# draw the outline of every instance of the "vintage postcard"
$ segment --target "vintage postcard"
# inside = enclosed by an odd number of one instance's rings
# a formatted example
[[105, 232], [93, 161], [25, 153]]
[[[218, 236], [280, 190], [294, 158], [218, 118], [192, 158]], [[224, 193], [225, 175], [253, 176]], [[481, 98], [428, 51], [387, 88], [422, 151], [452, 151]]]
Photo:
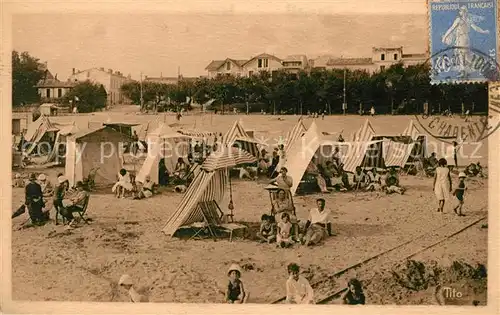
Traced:
[[268, 3], [252, 1], [186, 2], [47, 3], [14, 1], [2, 3], [2, 82], [1, 88], [2, 149], [12, 155], [2, 157], [1, 216], [2, 255], [0, 308], [6, 313], [239, 313], [278, 312], [295, 313], [380, 312], [425, 311], [493, 314], [498, 310], [498, 204], [500, 144], [499, 7], [497, 0], [404, 1], [388, 0], [350, 0]]

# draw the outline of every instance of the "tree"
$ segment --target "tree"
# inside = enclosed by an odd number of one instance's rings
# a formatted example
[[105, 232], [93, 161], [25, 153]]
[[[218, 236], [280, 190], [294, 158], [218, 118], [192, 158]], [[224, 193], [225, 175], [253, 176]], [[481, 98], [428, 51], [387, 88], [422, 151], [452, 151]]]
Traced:
[[70, 100], [77, 108], [79, 112], [86, 113], [92, 112], [106, 107], [107, 99], [107, 94], [105, 89], [103, 85], [93, 83], [89, 81], [85, 81], [78, 84], [72, 88], [70, 92], [65, 95], [65, 103], [69, 103]]
[[40, 63], [38, 59], [32, 56], [27, 52], [23, 52], [20, 54], [16, 51], [12, 51], [12, 105], [17, 106], [25, 104], [34, 103], [38, 102], [40, 99], [36, 86], [44, 77], [47, 73], [47, 69], [44, 69], [44, 65]]

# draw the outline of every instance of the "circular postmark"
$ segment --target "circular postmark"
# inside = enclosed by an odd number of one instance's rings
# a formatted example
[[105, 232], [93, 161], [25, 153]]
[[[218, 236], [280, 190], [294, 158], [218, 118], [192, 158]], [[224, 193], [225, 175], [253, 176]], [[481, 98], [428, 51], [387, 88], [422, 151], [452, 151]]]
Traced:
[[[493, 54], [487, 54], [473, 48], [455, 47], [449, 47], [438, 52], [432, 55], [426, 62], [430, 67], [430, 78], [432, 84], [438, 84], [479, 83], [500, 81], [500, 66], [496, 61], [496, 56]], [[473, 117], [466, 114], [458, 120], [456, 119], [450, 119], [440, 114], [430, 117], [428, 107], [426, 111], [423, 115], [415, 115], [416, 120], [422, 129], [434, 138], [442, 142], [451, 143], [459, 139], [463, 142], [481, 142], [500, 128], [500, 121], [497, 116], [478, 116]]]

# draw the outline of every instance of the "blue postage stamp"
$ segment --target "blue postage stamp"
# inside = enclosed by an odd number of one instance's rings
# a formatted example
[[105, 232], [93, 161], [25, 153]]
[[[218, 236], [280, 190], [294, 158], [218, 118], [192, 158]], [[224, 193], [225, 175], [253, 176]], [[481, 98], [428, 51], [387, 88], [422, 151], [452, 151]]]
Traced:
[[498, 23], [497, 0], [429, 0], [430, 45], [431, 83], [435, 84], [444, 83], [464, 83], [493, 81], [498, 79]]

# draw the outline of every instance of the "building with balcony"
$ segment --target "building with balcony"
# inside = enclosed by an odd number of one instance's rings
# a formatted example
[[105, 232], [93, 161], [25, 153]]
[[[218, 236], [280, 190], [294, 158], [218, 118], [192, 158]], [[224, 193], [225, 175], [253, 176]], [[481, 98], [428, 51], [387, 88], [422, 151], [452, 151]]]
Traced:
[[232, 75], [238, 77], [247, 76], [251, 76], [262, 71], [266, 71], [272, 74], [273, 73], [280, 70], [286, 70], [292, 73], [297, 73], [301, 70], [308, 69], [308, 61], [305, 55], [288, 56], [287, 58], [282, 59], [270, 54], [264, 53], [246, 60], [227, 58], [224, 60], [213, 60], [205, 69], [208, 74], [208, 78], [213, 78], [219, 75]]

